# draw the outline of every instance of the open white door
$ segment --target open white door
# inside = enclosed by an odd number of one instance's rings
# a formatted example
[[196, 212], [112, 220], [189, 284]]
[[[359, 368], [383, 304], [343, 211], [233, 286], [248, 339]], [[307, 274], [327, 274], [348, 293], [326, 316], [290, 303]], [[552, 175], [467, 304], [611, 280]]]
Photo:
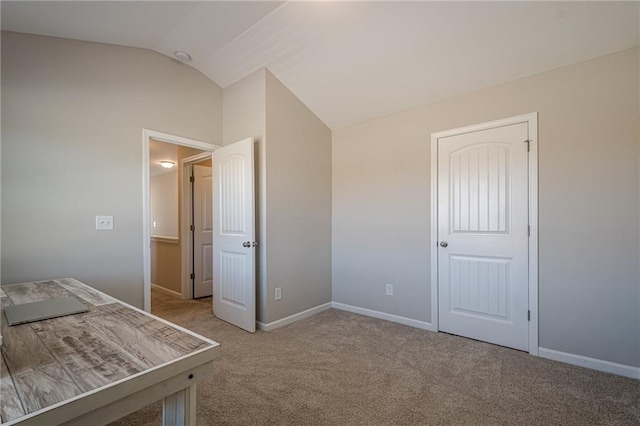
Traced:
[[213, 260], [212, 247], [212, 233], [213, 229], [212, 218], [212, 168], [207, 166], [193, 165], [193, 172], [193, 269], [194, 273], [193, 284], [193, 297], [198, 298], [212, 296], [213, 287], [212, 264]]
[[255, 234], [254, 193], [254, 143], [252, 137], [215, 150], [213, 168], [214, 176], [213, 180], [214, 208], [213, 261], [214, 281], [213, 310], [216, 317], [251, 332], [255, 332], [255, 253], [256, 249]]

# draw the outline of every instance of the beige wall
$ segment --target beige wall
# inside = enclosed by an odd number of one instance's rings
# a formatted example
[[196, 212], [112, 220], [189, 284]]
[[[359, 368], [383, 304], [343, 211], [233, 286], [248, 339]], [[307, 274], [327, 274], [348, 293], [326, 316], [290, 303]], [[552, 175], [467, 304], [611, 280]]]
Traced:
[[[638, 118], [639, 110], [639, 49], [632, 49], [464, 95], [426, 106], [335, 131], [333, 135], [333, 300], [339, 302], [424, 321], [430, 321], [430, 134], [435, 132], [536, 111], [539, 115], [539, 337], [541, 347], [640, 367], [639, 314], [639, 150]], [[394, 297], [384, 296], [384, 283], [394, 283]]]
[[[272, 322], [331, 301], [331, 130], [319, 119], [278, 80], [267, 70], [266, 75], [266, 90], [267, 180], [267, 268], [268, 272], [267, 293], [267, 313], [266, 322]], [[274, 290], [277, 286], [282, 288], [282, 300], [274, 301]]]
[[263, 141], [265, 132], [265, 68], [255, 72], [236, 83], [225, 88], [223, 92], [223, 144], [227, 145], [251, 137], [258, 141]]
[[[143, 300], [142, 220], [142, 128], [150, 129], [219, 144], [222, 137], [222, 90], [195, 69], [152, 51], [111, 45], [2, 32], [2, 283], [71, 276], [139, 307]], [[114, 215], [115, 231], [95, 232], [95, 215]]]
[[[331, 301], [330, 268], [330, 217], [331, 131], [267, 70], [263, 69], [224, 89], [223, 104], [224, 145], [252, 136], [256, 141], [257, 234], [259, 243], [257, 261], [257, 320], [268, 323]], [[283, 297], [281, 301], [275, 302], [274, 291], [275, 287], [282, 287]]]
[[255, 202], [256, 220], [256, 228], [255, 232], [258, 243], [256, 262], [257, 297], [256, 304], [257, 310], [256, 315], [257, 321], [264, 321], [266, 314], [266, 289], [267, 275], [266, 252], [267, 240], [266, 217], [266, 132], [265, 69], [261, 69], [248, 76], [236, 83], [225, 88], [223, 92], [223, 144], [227, 145], [251, 137], [255, 139], [255, 184], [256, 198]]
[[149, 223], [150, 231], [150, 235], [170, 237], [178, 238], [179, 233], [178, 214], [178, 169], [176, 166], [173, 170], [150, 177], [149, 191], [150, 207], [150, 219]]
[[158, 240], [152, 236], [151, 241], [151, 283], [181, 294], [181, 247], [178, 241], [172, 242]]

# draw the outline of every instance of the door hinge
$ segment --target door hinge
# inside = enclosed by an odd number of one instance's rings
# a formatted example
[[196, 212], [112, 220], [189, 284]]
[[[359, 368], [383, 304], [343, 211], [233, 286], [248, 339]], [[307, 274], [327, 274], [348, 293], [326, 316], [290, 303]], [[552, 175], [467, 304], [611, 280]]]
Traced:
[[191, 232], [195, 231], [195, 227], [194, 225], [190, 225], [190, 231], [193, 231]]
[[527, 152], [530, 152], [530, 142], [532, 142], [528, 139], [524, 141], [527, 145]]
[[528, 235], [530, 238], [531, 234], [531, 229], [529, 224], [528, 226]]
[[189, 179], [191, 183], [193, 183], [195, 179], [194, 180], [194, 176], [190, 176], [190, 179]]
[[528, 311], [527, 318], [529, 322], [531, 319], [531, 313], [529, 309]]
[[191, 280], [195, 279], [195, 273], [191, 273], [190, 275], [190, 279], [193, 279]]

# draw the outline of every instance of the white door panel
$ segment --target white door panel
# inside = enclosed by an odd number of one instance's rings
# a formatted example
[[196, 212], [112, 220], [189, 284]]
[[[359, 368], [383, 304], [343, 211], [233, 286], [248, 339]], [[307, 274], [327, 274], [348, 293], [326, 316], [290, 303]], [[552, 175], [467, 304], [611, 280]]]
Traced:
[[194, 271], [193, 290], [194, 298], [206, 297], [212, 295], [213, 287], [212, 262], [213, 264], [212, 241], [212, 234], [213, 230], [212, 217], [212, 171], [211, 167], [194, 165], [193, 170], [194, 183], [193, 184], [193, 213], [194, 235]]
[[438, 139], [438, 241], [447, 245], [438, 247], [439, 330], [523, 350], [528, 350], [528, 165], [527, 148], [528, 128], [526, 122]]
[[213, 167], [214, 171], [214, 237], [213, 244], [214, 300], [213, 309], [216, 316], [221, 319], [251, 332], [255, 332], [255, 250], [254, 185], [254, 147], [253, 138], [244, 140], [215, 150]]

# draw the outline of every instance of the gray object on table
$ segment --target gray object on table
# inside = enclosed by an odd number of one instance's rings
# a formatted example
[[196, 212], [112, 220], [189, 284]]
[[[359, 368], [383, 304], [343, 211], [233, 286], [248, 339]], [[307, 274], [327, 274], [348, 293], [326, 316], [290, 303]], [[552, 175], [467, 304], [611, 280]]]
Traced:
[[7, 322], [10, 326], [49, 319], [69, 315], [86, 312], [90, 310], [74, 297], [67, 297], [65, 298], [57, 298], [41, 301], [16, 305], [6, 306], [4, 310]]

